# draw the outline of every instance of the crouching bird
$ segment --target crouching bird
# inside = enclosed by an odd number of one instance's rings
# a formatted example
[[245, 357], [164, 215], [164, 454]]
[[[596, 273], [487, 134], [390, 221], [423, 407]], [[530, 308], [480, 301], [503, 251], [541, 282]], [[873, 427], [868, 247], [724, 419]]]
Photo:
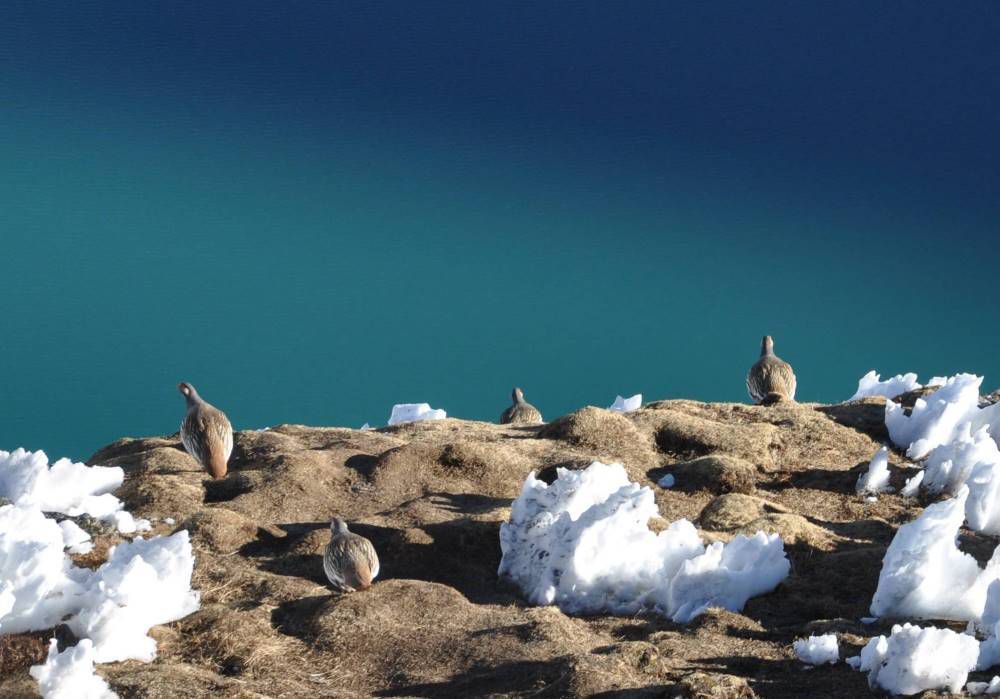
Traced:
[[228, 463], [233, 447], [233, 431], [230, 421], [223, 412], [202, 399], [190, 383], [182, 382], [177, 387], [186, 400], [187, 412], [180, 428], [181, 440], [187, 452], [215, 479], [222, 479], [227, 473]]
[[513, 404], [502, 413], [500, 420], [500, 424], [535, 424], [542, 423], [543, 419], [539, 410], [525, 401], [522, 389], [515, 387], [512, 392], [512, 396]]
[[794, 400], [796, 388], [796, 378], [791, 366], [774, 354], [774, 343], [771, 336], [764, 336], [761, 343], [761, 352], [759, 360], [752, 366], [747, 376], [746, 382], [748, 391], [751, 398], [756, 404], [769, 404], [784, 399]]
[[348, 593], [368, 588], [379, 572], [379, 559], [372, 543], [366, 537], [350, 532], [345, 521], [339, 518], [334, 518], [331, 523], [331, 540], [325, 550], [323, 561], [324, 571], [331, 585], [339, 592]]

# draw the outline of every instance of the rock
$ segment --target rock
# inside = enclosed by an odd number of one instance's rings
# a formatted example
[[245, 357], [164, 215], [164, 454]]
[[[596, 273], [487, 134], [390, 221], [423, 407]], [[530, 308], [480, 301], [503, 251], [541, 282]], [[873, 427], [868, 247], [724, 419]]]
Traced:
[[753, 491], [757, 475], [756, 468], [750, 463], [737, 457], [722, 455], [711, 455], [672, 465], [669, 470], [676, 478], [676, 488], [684, 490], [706, 490], [719, 494], [732, 492], [749, 493]]

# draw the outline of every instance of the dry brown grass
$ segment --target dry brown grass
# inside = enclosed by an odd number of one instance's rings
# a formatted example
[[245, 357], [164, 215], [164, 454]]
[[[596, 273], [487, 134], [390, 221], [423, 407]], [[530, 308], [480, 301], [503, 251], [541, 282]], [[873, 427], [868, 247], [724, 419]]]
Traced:
[[[136, 515], [174, 519], [191, 530], [196, 562], [193, 585], [202, 592], [202, 611], [154, 632], [161, 652], [155, 663], [110, 663], [99, 670], [122, 697], [208, 697], [529, 696], [854, 697], [868, 694], [865, 677], [841, 664], [804, 673], [791, 652], [791, 641], [813, 629], [832, 628], [850, 645], [881, 629], [862, 626], [886, 546], [898, 525], [914, 517], [920, 505], [889, 494], [870, 504], [854, 494], [854, 483], [882, 437], [878, 400], [826, 407], [784, 402], [771, 407], [661, 400], [626, 416], [591, 406], [536, 428], [454, 420], [420, 423], [371, 432], [290, 425], [237, 434], [230, 478], [210, 484], [172, 438], [122, 440], [100, 451], [91, 462], [122, 464], [128, 474], [121, 495]], [[530, 470], [551, 480], [557, 466], [580, 469], [596, 459], [622, 462], [632, 478], [653, 488], [663, 518], [655, 527], [682, 516], [702, 524], [707, 539], [723, 539], [761, 527], [784, 537], [793, 573], [774, 593], [750, 600], [742, 615], [714, 610], [684, 628], [657, 616], [569, 618], [554, 608], [528, 608], [497, 577], [499, 528]], [[375, 543], [383, 571], [370, 591], [336, 596], [326, 585], [320, 559], [335, 514]], [[7, 637], [0, 649], [0, 695], [24, 694], [27, 665], [44, 657], [46, 633], [25, 638]], [[673, 469], [680, 487], [660, 490], [654, 480]], [[103, 559], [99, 551], [78, 563], [97, 566]], [[904, 460], [893, 454], [894, 469]]]

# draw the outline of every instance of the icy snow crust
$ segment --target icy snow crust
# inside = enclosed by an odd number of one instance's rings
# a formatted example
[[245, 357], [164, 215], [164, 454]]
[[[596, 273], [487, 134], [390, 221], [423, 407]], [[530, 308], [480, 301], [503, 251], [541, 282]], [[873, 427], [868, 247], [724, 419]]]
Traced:
[[94, 656], [93, 643], [88, 639], [81, 640], [78, 644], [59, 653], [56, 639], [51, 639], [47, 659], [43, 665], [33, 666], [29, 673], [38, 681], [41, 694], [46, 699], [113, 699], [118, 696], [111, 691], [107, 683], [94, 672]]
[[880, 396], [890, 399], [902, 394], [922, 387], [918, 381], [916, 373], [909, 373], [902, 375], [897, 375], [884, 381], [880, 381], [880, 376], [875, 370], [871, 370], [859, 380], [857, 392], [848, 400], [855, 400], [866, 397]]
[[428, 403], [420, 403], [418, 404], [397, 404], [393, 406], [390, 417], [388, 421], [388, 426], [416, 421], [445, 419], [447, 415], [446, 411], [441, 409], [432, 409]]
[[796, 640], [793, 644], [793, 649], [799, 659], [803, 662], [810, 665], [834, 664], [839, 661], [839, 646], [836, 634], [831, 633], [819, 636], [811, 636], [805, 639]]
[[156, 643], [146, 635], [152, 626], [181, 618], [199, 609], [199, 594], [190, 589], [194, 558], [187, 531], [145, 540], [139, 537], [110, 549], [107, 561], [95, 571], [75, 567], [63, 551], [86, 552], [92, 548], [89, 535], [69, 519], [58, 523], [43, 514], [47, 511], [72, 515], [86, 514], [115, 523], [123, 534], [150, 527], [145, 520], [135, 520], [110, 491], [122, 484], [122, 469], [90, 467], [63, 459], [49, 467], [45, 453], [20, 450], [0, 453], [0, 493], [15, 503], [0, 507], [0, 634], [49, 629], [65, 621], [81, 642], [59, 654], [53, 639], [46, 662], [30, 669], [44, 698], [114, 697], [106, 683], [94, 674], [93, 663], [135, 659], [150, 662], [156, 655]]
[[859, 656], [848, 660], [859, 670], [868, 672], [869, 685], [894, 694], [909, 695], [932, 689], [943, 689], [958, 693], [966, 682], [969, 672], [975, 668], [980, 646], [974, 637], [956, 633], [948, 629], [922, 628], [908, 624], [894, 626], [889, 637], [881, 636], [871, 639]]
[[[972, 669], [984, 670], [1000, 662], [1000, 545], [982, 569], [973, 557], [959, 550], [957, 540], [963, 522], [976, 531], [994, 535], [1000, 534], [1000, 450], [995, 439], [1000, 432], [1000, 407], [978, 408], [981, 377], [960, 373], [952, 378], [931, 380], [940, 389], [926, 398], [917, 400], [909, 417], [896, 403], [886, 402], [885, 421], [892, 441], [914, 459], [923, 459], [923, 470], [908, 481], [903, 493], [911, 496], [919, 486], [932, 494], [951, 495], [950, 499], [928, 506], [917, 519], [900, 527], [887, 550], [871, 606], [873, 615], [892, 618], [939, 619], [970, 622], [968, 634], [957, 634], [947, 629], [921, 628], [908, 624], [894, 626], [890, 637], [872, 638], [859, 657], [848, 660], [858, 669], [869, 672], [869, 684], [895, 694], [914, 694], [931, 688], [959, 692]], [[988, 683], [969, 683], [970, 694], [1000, 691], [999, 681]], [[972, 634], [975, 630], [987, 637], [980, 643]]]
[[870, 462], [867, 471], [860, 477], [856, 486], [856, 492], [860, 494], [876, 494], [890, 490], [889, 482], [890, 476], [888, 468], [888, 451], [887, 447], [882, 447], [875, 455]]
[[121, 501], [111, 493], [123, 483], [124, 473], [120, 467], [88, 466], [62, 458], [50, 466], [46, 454], [42, 451], [29, 452], [20, 448], [12, 452], [0, 451], [0, 495], [19, 505], [34, 507], [42, 511], [76, 516], [86, 514], [115, 525], [122, 534], [149, 529], [149, 523], [144, 520], [136, 520], [124, 510]]
[[558, 469], [556, 482], [549, 486], [530, 473], [517, 500], [513, 503], [510, 521], [500, 527], [502, 558], [498, 573], [513, 580], [533, 605], [556, 605], [569, 614], [632, 614], [642, 609], [654, 609], [684, 624], [713, 606], [739, 611], [750, 597], [771, 591], [788, 576], [789, 566], [780, 537], [759, 532], [752, 537], [738, 536], [726, 545], [718, 542], [706, 548], [692, 523], [682, 518], [657, 535], [648, 528], [647, 521], [659, 515], [651, 489], [630, 482], [622, 465], [595, 462], [581, 472]]
[[880, 617], [922, 619], [943, 619], [959, 621], [980, 621], [986, 602], [987, 590], [992, 582], [1000, 578], [1000, 551], [995, 551], [985, 568], [980, 568], [974, 557], [959, 550], [957, 543], [959, 530], [965, 518], [965, 507], [969, 492], [964, 485], [954, 498], [928, 506], [916, 520], [900, 527], [886, 552], [876, 591], [871, 606], [871, 614]]
[[627, 413], [636, 410], [642, 406], [642, 394], [636, 394], [626, 399], [622, 395], [617, 395], [615, 400], [608, 410], [615, 412]]

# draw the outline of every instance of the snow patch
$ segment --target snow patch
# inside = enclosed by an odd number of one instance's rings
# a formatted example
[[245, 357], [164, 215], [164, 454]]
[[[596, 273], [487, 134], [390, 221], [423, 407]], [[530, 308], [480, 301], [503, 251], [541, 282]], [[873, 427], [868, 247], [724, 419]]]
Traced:
[[974, 557], [959, 550], [957, 543], [958, 532], [965, 518], [965, 509], [970, 490], [963, 485], [954, 498], [928, 506], [917, 519], [902, 526], [898, 529], [884, 556], [877, 587], [870, 609], [874, 616], [895, 618], [944, 619], [960, 621], [979, 621], [986, 603], [987, 589], [994, 580], [1000, 579], [1000, 549], [996, 550], [984, 569], [980, 568]]
[[819, 636], [810, 636], [805, 639], [796, 640], [793, 644], [793, 649], [799, 659], [803, 662], [810, 665], [834, 664], [839, 661], [839, 646], [836, 634], [831, 633]]
[[706, 548], [692, 523], [682, 518], [656, 535], [647, 526], [648, 520], [660, 516], [651, 490], [630, 481], [622, 465], [595, 462], [582, 471], [557, 470], [557, 479], [549, 486], [530, 473], [512, 507], [510, 521], [501, 526], [500, 540], [503, 556], [497, 573], [514, 581], [531, 604], [554, 605], [571, 614], [611, 613], [625, 616], [650, 607], [684, 624], [713, 606], [739, 611], [750, 597], [769, 592], [788, 576], [789, 566], [780, 537], [759, 532], [752, 537], [738, 536], [727, 544], [716, 543]]
[[447, 416], [446, 411], [439, 409], [432, 409], [428, 403], [417, 403], [415, 404], [398, 404], [393, 406], [390, 417], [388, 421], [389, 426], [403, 423], [427, 420], [432, 420], [445, 419]]
[[631, 412], [641, 407], [642, 403], [642, 394], [636, 394], [628, 398], [624, 398], [620, 395], [617, 395], [615, 401], [607, 410], [624, 413]]
[[861, 494], [875, 494], [890, 491], [889, 480], [890, 476], [888, 468], [888, 447], [881, 447], [871, 459], [867, 470], [859, 479], [856, 486], [856, 493]]
[[117, 699], [117, 695], [112, 691], [107, 683], [94, 672], [95, 655], [92, 642], [88, 639], [84, 639], [59, 654], [56, 639], [51, 639], [45, 664], [31, 666], [30, 675], [37, 680], [43, 699]]
[[894, 625], [888, 639], [883, 635], [871, 639], [858, 656], [848, 660], [849, 664], [861, 671], [868, 672], [869, 685], [894, 694], [911, 695], [928, 690], [941, 689], [956, 693], [965, 685], [969, 672], [975, 668], [979, 652], [979, 644], [974, 637], [946, 629], [922, 628], [908, 624]]
[[935, 448], [955, 440], [964, 423], [969, 422], [974, 432], [984, 426], [992, 427], [991, 433], [996, 434], [1000, 431], [1000, 408], [995, 405], [980, 409], [978, 405], [982, 377], [971, 374], [958, 374], [950, 378], [934, 393], [924, 398], [917, 399], [910, 415], [906, 415], [903, 407], [891, 401], [887, 402], [885, 408], [885, 423], [894, 444], [907, 450], [909, 458], [918, 459], [925, 457]]
[[871, 370], [859, 380], [857, 392], [848, 400], [855, 400], [867, 397], [881, 396], [890, 399], [902, 394], [922, 387], [918, 381], [916, 373], [909, 373], [902, 375], [897, 375], [884, 381], [880, 381], [880, 376], [875, 370]]
[[62, 531], [64, 547], [72, 554], [85, 554], [93, 551], [93, 544], [91, 541], [91, 536], [71, 520], [64, 520], [58, 524]]

